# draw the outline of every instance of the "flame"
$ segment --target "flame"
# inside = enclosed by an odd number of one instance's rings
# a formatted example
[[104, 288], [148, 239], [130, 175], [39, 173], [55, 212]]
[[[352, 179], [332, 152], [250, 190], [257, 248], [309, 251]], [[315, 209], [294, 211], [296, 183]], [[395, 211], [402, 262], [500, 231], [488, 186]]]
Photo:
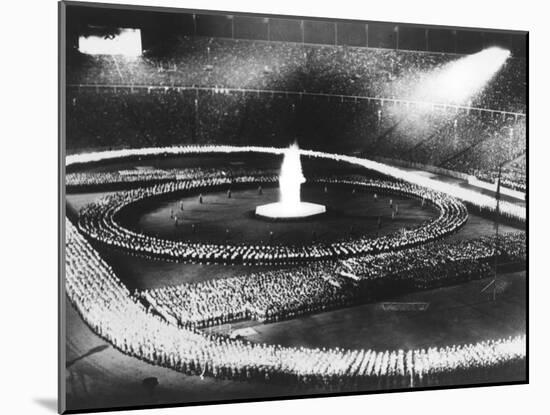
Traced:
[[295, 143], [285, 150], [284, 157], [279, 178], [280, 194], [280, 202], [285, 208], [291, 209], [301, 203], [300, 191], [301, 184], [305, 182], [305, 178], [302, 171], [302, 167], [300, 157], [299, 146]]

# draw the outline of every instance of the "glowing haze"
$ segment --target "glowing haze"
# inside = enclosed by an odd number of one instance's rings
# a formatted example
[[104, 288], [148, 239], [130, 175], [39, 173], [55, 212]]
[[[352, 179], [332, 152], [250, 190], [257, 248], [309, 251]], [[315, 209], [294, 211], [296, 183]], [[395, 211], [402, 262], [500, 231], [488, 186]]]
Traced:
[[484, 88], [505, 63], [510, 55], [510, 51], [496, 47], [490, 47], [475, 54], [464, 57], [444, 65], [439, 69], [423, 74], [413, 90], [412, 94], [408, 99], [434, 103], [464, 105]]
[[284, 157], [279, 178], [280, 202], [258, 206], [256, 209], [256, 215], [277, 219], [292, 219], [311, 216], [326, 212], [325, 206], [301, 201], [301, 197], [300, 192], [301, 188], [301, 184], [305, 182], [305, 178], [302, 171], [302, 167], [300, 157], [300, 151], [296, 142], [284, 151]]
[[[396, 124], [394, 133], [401, 134], [404, 140], [408, 140], [411, 147], [419, 143], [422, 137], [428, 138], [434, 132], [433, 127], [434, 123], [446, 123], [458, 120], [456, 110], [452, 108], [434, 107], [434, 104], [441, 105], [455, 105], [469, 107], [476, 106], [475, 100], [504, 66], [511, 53], [507, 50], [496, 47], [491, 47], [472, 55], [465, 56], [443, 64], [430, 70], [411, 73], [403, 76], [388, 85], [385, 94], [391, 96], [396, 96], [415, 102], [415, 105], [391, 105], [384, 108], [384, 115], [387, 119]], [[460, 129], [455, 126], [456, 141], [460, 139], [458, 133]]]

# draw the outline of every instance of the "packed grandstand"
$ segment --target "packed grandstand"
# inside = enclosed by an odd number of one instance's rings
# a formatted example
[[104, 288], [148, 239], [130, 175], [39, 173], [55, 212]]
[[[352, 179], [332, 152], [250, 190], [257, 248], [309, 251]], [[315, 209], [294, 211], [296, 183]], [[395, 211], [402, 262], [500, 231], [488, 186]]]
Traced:
[[[218, 143], [244, 145], [252, 143], [277, 146], [286, 145], [289, 133], [299, 136], [303, 147], [334, 150], [334, 142], [326, 137], [340, 136], [338, 151], [399, 159], [435, 166], [493, 180], [499, 164], [521, 162], [526, 147], [525, 96], [525, 65], [522, 59], [510, 58], [505, 66], [482, 92], [471, 98], [466, 106], [451, 102], [430, 102], [430, 95], [413, 100], [415, 83], [424, 74], [437, 70], [457, 57], [450, 54], [356, 48], [317, 46], [247, 41], [185, 38], [168, 57], [127, 59], [123, 57], [77, 55], [68, 75], [68, 135], [76, 138], [68, 143], [68, 149], [164, 146], [183, 143], [202, 144]], [[506, 182], [511, 188], [525, 189], [525, 176], [522, 169], [506, 168]], [[88, 107], [101, 109], [90, 114]]]
[[[204, 328], [245, 320], [267, 323], [385, 298], [391, 295], [454, 285], [495, 276], [497, 261], [526, 269], [525, 203], [409, 173], [395, 166], [413, 166], [492, 184], [500, 178], [497, 193], [506, 187], [525, 196], [527, 189], [526, 166], [526, 66], [523, 58], [511, 57], [483, 90], [464, 102], [440, 102], [427, 95], [419, 97], [413, 87], [427, 75], [460, 58], [456, 54], [199, 37], [180, 37], [167, 54], [147, 54], [131, 59], [120, 56], [85, 55], [71, 50], [67, 74], [67, 192], [110, 191], [79, 209], [66, 223], [66, 291], [83, 320], [97, 333], [126, 354], [188, 374], [227, 379], [282, 383], [291, 381], [316, 387], [358, 385], [370, 388], [413, 387], [491, 381], [525, 369], [526, 335], [481, 340], [477, 343], [390, 350], [292, 347], [254, 342], [206, 332]], [[128, 228], [118, 221], [127, 206], [173, 193], [224, 191], [238, 184], [252, 187], [276, 185], [277, 177], [273, 169], [192, 167], [126, 171], [91, 169], [111, 160], [131, 162], [180, 155], [191, 156], [248, 152], [276, 154], [297, 136], [304, 155], [374, 170], [379, 176], [308, 176], [309, 183], [362, 188], [381, 194], [399, 195], [431, 205], [438, 213], [433, 220], [382, 237], [350, 237], [330, 243], [316, 242], [307, 245], [206, 243], [164, 239]], [[104, 247], [162, 261], [256, 265], [267, 267], [231, 277], [129, 291], [100, 253]], [[467, 223], [471, 212], [514, 224], [520, 231], [447, 241]]]

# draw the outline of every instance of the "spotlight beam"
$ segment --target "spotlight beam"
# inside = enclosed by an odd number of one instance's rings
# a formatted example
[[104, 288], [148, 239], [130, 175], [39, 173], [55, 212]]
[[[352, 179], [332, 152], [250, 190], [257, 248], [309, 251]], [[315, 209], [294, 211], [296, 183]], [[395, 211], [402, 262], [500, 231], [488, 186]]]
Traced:
[[418, 101], [446, 104], [463, 105], [480, 93], [503, 66], [510, 55], [510, 51], [496, 47], [490, 47], [475, 54], [464, 57], [445, 65], [439, 69], [425, 73], [414, 89], [410, 99]]

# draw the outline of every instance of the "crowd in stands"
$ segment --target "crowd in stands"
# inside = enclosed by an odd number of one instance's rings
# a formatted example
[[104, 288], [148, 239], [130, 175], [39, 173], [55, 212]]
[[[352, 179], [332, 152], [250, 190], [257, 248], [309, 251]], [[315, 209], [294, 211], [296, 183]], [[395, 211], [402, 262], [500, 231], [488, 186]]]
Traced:
[[[526, 119], [471, 111], [450, 111], [442, 109], [427, 110], [417, 107], [410, 106], [387, 109], [391, 116], [381, 118], [381, 131], [389, 133], [369, 146], [365, 153], [439, 167], [472, 175], [486, 181], [488, 173], [498, 171], [498, 166], [515, 159], [526, 150]], [[515, 169], [509, 171], [505, 185], [512, 188], [525, 187], [525, 171]]]
[[[339, 98], [286, 96], [281, 94], [232, 93], [169, 89], [133, 90], [126, 88], [99, 90], [70, 90], [67, 122], [68, 150], [72, 152], [87, 149], [101, 149], [179, 145], [183, 143], [205, 145], [220, 143], [244, 146], [254, 144], [279, 147], [288, 145], [290, 137], [299, 137], [301, 147], [341, 153], [361, 153], [368, 157], [382, 156], [436, 166], [471, 174], [483, 180], [485, 172], [495, 171], [500, 164], [513, 160], [526, 149], [526, 123], [524, 117], [505, 116], [495, 113], [418, 106], [387, 102], [343, 100]], [[510, 186], [517, 187], [513, 183], [524, 183], [524, 175], [514, 175], [515, 169], [509, 173]]]
[[[505, 167], [501, 169], [500, 176], [501, 186], [507, 187], [516, 190], [523, 192], [527, 192], [527, 178], [526, 155], [522, 155], [514, 160]], [[472, 174], [484, 181], [492, 183], [498, 183], [499, 171], [498, 170], [477, 170], [472, 172]]]
[[[67, 145], [69, 152], [87, 149], [165, 146], [184, 143], [206, 145], [216, 143], [274, 146], [286, 145], [293, 137], [299, 136], [302, 147], [341, 152], [367, 152], [372, 156], [384, 156], [435, 165], [488, 179], [500, 164], [511, 160], [526, 149], [525, 117], [475, 110], [459, 110], [453, 107], [426, 110], [424, 105], [406, 105], [400, 110], [389, 109], [390, 102], [382, 99], [412, 99], [422, 77], [461, 57], [448, 54], [332, 46], [318, 46], [279, 42], [260, 42], [196, 37], [181, 39], [173, 50], [162, 58], [147, 55], [134, 59], [117, 56], [70, 55], [68, 70], [68, 84], [83, 86], [68, 89]], [[492, 110], [526, 113], [526, 65], [524, 59], [510, 58], [483, 90], [463, 105]], [[509, 172], [503, 185], [520, 190], [525, 188], [525, 175], [515, 169]], [[344, 97], [349, 96], [372, 97], [371, 102]], [[231, 89], [264, 90], [264, 93], [231, 91]], [[310, 96], [306, 93], [331, 94], [333, 98]]]
[[309, 245], [290, 245], [268, 244], [257, 245], [221, 243], [217, 242], [203, 243], [167, 240], [144, 234], [128, 229], [117, 222], [117, 214], [125, 207], [140, 200], [176, 192], [196, 191], [211, 188], [228, 188], [233, 184], [251, 183], [256, 185], [267, 182], [276, 182], [279, 177], [250, 175], [232, 177], [220, 176], [162, 183], [147, 187], [116, 192], [82, 208], [79, 215], [79, 229], [91, 237], [107, 245], [154, 257], [168, 258], [183, 261], [235, 263], [289, 263], [338, 257], [349, 257], [361, 254], [382, 252], [404, 248], [436, 240], [456, 231], [466, 222], [468, 215], [466, 207], [455, 198], [408, 183], [375, 179], [315, 179], [311, 180], [326, 183], [336, 183], [365, 188], [381, 193], [404, 195], [422, 200], [435, 206], [439, 211], [439, 217], [413, 229], [382, 236], [374, 239], [366, 237], [351, 238], [329, 243], [315, 242]]
[[[278, 42], [259, 42], [240, 40], [183, 37], [171, 51], [160, 58], [150, 54], [137, 59], [118, 56], [71, 56], [69, 63], [68, 84], [96, 84], [117, 85], [122, 84], [172, 86], [217, 86], [221, 88], [240, 88], [329, 93], [334, 94], [394, 98], [409, 98], [423, 75], [441, 69], [446, 64], [458, 60], [460, 56], [448, 54], [348, 47], [342, 46], [320, 46]], [[484, 91], [472, 99], [472, 105], [497, 110], [524, 112], [526, 101], [526, 67], [524, 59], [509, 59]]]
[[501, 235], [497, 246], [494, 238], [484, 238], [450, 243], [438, 242], [399, 251], [393, 251], [376, 255], [366, 255], [342, 261], [327, 261], [281, 270], [257, 272], [241, 276], [176, 286], [170, 286], [143, 291], [139, 294], [162, 315], [179, 324], [202, 328], [244, 319], [254, 319], [262, 322], [293, 318], [298, 315], [315, 312], [350, 304], [359, 301], [365, 301], [418, 289], [430, 289], [487, 277], [493, 273], [491, 265], [495, 257], [495, 248], [500, 261], [511, 262], [525, 262], [525, 233]]
[[98, 334], [124, 353], [156, 365], [168, 367], [189, 375], [207, 376], [224, 379], [272, 382], [321, 387], [334, 386], [338, 388], [353, 385], [376, 388], [430, 386], [451, 383], [489, 381], [496, 376], [508, 376], [525, 369], [526, 335], [507, 338], [482, 341], [472, 344], [458, 344], [420, 349], [379, 351], [370, 349], [353, 350], [338, 348], [283, 347], [279, 345], [255, 344], [242, 340], [202, 333], [190, 327], [178, 327], [146, 309], [144, 305], [134, 299], [109, 267], [70, 221], [66, 219], [66, 240], [65, 271], [67, 296], [87, 324]]

